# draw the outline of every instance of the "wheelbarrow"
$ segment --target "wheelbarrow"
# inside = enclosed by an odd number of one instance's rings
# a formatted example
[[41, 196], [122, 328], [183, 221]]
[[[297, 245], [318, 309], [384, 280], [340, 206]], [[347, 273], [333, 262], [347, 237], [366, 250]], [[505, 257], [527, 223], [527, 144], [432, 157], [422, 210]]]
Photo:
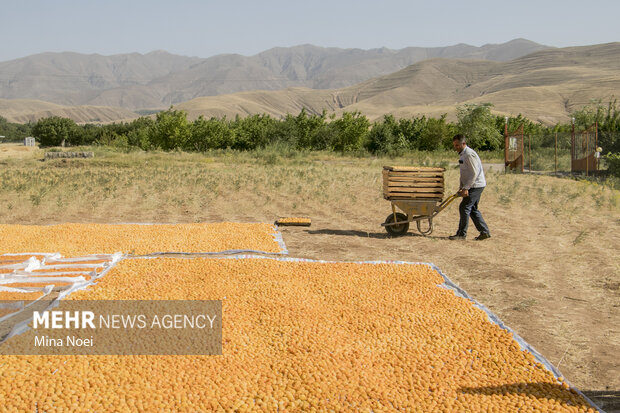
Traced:
[[[418, 231], [425, 236], [430, 235], [433, 231], [433, 218], [443, 210], [458, 197], [458, 194], [454, 194], [439, 203], [435, 200], [403, 199], [389, 199], [392, 207], [392, 213], [388, 215], [384, 223], [381, 224], [391, 236], [401, 236], [407, 233], [411, 222], [415, 222]], [[427, 221], [427, 227], [423, 229], [422, 222]], [[405, 213], [396, 212], [397, 208]]]

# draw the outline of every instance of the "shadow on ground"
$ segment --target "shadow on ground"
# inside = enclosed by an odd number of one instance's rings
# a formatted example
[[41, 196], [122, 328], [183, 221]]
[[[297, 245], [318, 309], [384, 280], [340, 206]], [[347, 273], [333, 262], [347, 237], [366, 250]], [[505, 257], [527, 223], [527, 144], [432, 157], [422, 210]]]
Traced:
[[[563, 399], [560, 395], [565, 391], [559, 384], [543, 383], [515, 383], [515, 384], [496, 386], [470, 387], [464, 387], [460, 388], [460, 392], [476, 395], [486, 395], [491, 396], [496, 395], [500, 395], [504, 396], [514, 394], [524, 395], [541, 399], [553, 399], [559, 401]], [[620, 391], [582, 391], [582, 393], [603, 410], [607, 413], [620, 413]], [[586, 400], [583, 400], [577, 405], [581, 407], [591, 407]]]
[[607, 413], [620, 413], [620, 391], [610, 391], [582, 391], [586, 396]]
[[318, 230], [309, 230], [305, 231], [309, 234], [314, 235], [318, 234], [323, 235], [353, 236], [366, 238], [383, 239], [387, 239], [407, 237], [422, 237], [432, 239], [448, 239], [448, 237], [430, 236], [425, 236], [416, 233], [410, 232], [400, 237], [393, 237], [388, 234], [384, 232], [378, 233], [354, 230], [347, 230], [325, 229]]

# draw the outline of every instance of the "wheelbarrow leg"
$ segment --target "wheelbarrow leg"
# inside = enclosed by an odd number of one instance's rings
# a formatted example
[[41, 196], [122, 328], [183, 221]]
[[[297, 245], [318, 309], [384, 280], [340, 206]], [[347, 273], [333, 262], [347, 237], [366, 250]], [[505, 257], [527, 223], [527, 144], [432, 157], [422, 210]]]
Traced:
[[396, 212], [396, 208], [394, 203], [391, 203], [392, 208], [393, 212], [394, 221], [392, 222], [398, 222]]
[[424, 236], [430, 235], [433, 231], [434, 228], [432, 220], [433, 220], [432, 216], [428, 218], [428, 229], [425, 231], [422, 230], [420, 222], [421, 222], [421, 220], [417, 220], [416, 223], [417, 228], [420, 233]]

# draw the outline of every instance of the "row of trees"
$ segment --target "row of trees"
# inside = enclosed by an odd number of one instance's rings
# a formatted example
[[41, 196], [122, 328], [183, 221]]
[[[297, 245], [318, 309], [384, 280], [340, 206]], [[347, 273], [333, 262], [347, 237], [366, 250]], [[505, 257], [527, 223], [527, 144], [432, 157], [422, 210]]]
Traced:
[[4, 118], [0, 116], [0, 136], [4, 136], [6, 140], [7, 139], [17, 140], [21, 140], [26, 137], [31, 136], [32, 124], [24, 124], [10, 123]]
[[[264, 114], [232, 119], [204, 118], [188, 121], [186, 112], [171, 109], [157, 113], [156, 118], [142, 117], [130, 122], [105, 125], [78, 125], [70, 119], [55, 117], [46, 118], [29, 125], [10, 124], [0, 117], [0, 135], [10, 136], [31, 134], [44, 146], [101, 144], [125, 148], [197, 151], [202, 152], [217, 149], [252, 150], [276, 143], [300, 150], [328, 150], [342, 152], [368, 151], [372, 153], [397, 154], [410, 150], [434, 150], [451, 148], [451, 138], [457, 133], [462, 133], [469, 137], [469, 145], [478, 150], [494, 150], [502, 148], [505, 117], [491, 114], [491, 104], [459, 106], [456, 122], [448, 122], [445, 114], [439, 118], [420, 117], [398, 119], [386, 114], [382, 120], [372, 123], [359, 112], [345, 112], [339, 117], [324, 113], [312, 114], [303, 109], [297, 116], [289, 115], [279, 120]], [[599, 142], [606, 152], [620, 152], [620, 143], [617, 138], [620, 127], [620, 114], [614, 101], [605, 106], [598, 101], [574, 113], [576, 127], [583, 128], [599, 122]], [[508, 118], [509, 131], [524, 123], [525, 134], [538, 137], [532, 143], [533, 147], [553, 147], [556, 132], [561, 132], [566, 140], [572, 125], [566, 124], [547, 127], [520, 116]]]

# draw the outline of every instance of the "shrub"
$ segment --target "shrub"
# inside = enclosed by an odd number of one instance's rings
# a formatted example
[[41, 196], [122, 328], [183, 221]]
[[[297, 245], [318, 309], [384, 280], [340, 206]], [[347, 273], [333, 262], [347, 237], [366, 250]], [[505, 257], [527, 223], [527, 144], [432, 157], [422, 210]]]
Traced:
[[79, 142], [75, 142], [77, 134], [77, 125], [73, 120], [56, 116], [40, 119], [33, 127], [32, 132], [35, 138], [39, 141], [42, 146], [59, 146], [64, 143], [69, 144], [79, 144]]
[[364, 140], [368, 132], [370, 124], [369, 120], [359, 112], [344, 112], [341, 118], [333, 121], [333, 126], [336, 131], [335, 140], [332, 142], [331, 147], [334, 151], [343, 152], [352, 152], [362, 148]]
[[608, 170], [610, 174], [616, 177], [620, 177], [620, 153], [608, 153], [608, 154], [604, 156], [604, 158], [608, 166]]

